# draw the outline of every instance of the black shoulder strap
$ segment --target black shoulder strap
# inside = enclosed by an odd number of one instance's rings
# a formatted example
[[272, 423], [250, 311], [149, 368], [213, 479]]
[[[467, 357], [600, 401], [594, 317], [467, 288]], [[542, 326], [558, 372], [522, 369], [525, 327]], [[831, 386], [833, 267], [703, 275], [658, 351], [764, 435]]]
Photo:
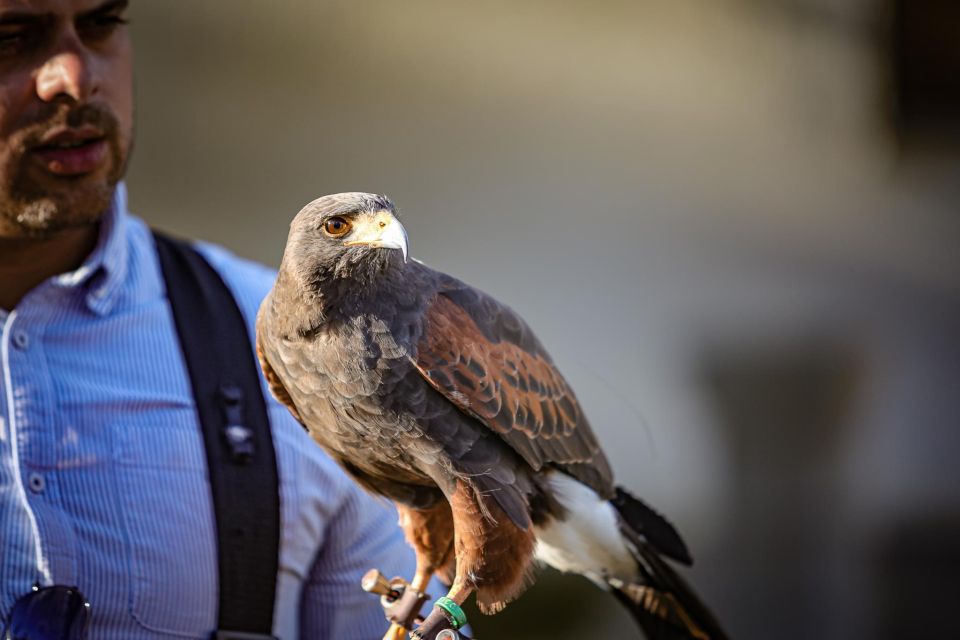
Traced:
[[217, 638], [271, 638], [278, 565], [280, 524], [278, 474], [267, 411], [245, 321], [229, 289], [218, 274], [197, 251], [185, 243], [154, 231], [154, 236], [179, 339], [192, 384], [204, 440], [217, 527], [219, 563], [219, 609]]

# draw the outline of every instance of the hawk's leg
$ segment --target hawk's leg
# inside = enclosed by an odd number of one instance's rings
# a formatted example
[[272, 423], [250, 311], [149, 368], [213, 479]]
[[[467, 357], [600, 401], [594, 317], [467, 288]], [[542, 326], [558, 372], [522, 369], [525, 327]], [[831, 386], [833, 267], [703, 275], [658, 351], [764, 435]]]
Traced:
[[[417, 509], [398, 504], [399, 521], [408, 542], [414, 549], [416, 558], [416, 572], [406, 589], [419, 594], [424, 594], [431, 579], [436, 571], [452, 564], [454, 543], [454, 529], [451, 509], [446, 500], [440, 500], [434, 506], [427, 509]], [[393, 618], [393, 623], [384, 639], [391, 638], [402, 638], [408, 628], [412, 627], [419, 613], [421, 601], [417, 601], [414, 608], [407, 611], [404, 621]]]
[[[493, 499], [479, 495], [466, 482], [458, 481], [450, 500], [453, 515], [456, 570], [452, 586], [446, 597], [458, 607], [462, 606], [469, 596], [476, 590], [478, 606], [483, 613], [496, 613], [526, 588], [534, 545], [532, 527], [520, 528], [504, 513]], [[441, 630], [453, 628], [451, 613], [435, 605], [423, 623], [410, 637], [426, 640], [433, 640]]]
[[435, 571], [447, 569], [452, 564], [454, 545], [454, 526], [451, 508], [447, 500], [441, 500], [428, 509], [417, 509], [398, 504], [399, 520], [407, 540], [416, 553], [416, 573], [410, 583], [411, 587], [419, 592], [424, 592]]

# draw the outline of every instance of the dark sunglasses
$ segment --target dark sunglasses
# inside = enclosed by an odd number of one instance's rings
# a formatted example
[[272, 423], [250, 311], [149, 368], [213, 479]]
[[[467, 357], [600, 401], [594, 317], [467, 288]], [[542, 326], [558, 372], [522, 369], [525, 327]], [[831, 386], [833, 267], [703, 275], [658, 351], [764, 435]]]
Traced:
[[43, 587], [35, 585], [32, 591], [21, 597], [14, 603], [2, 635], [2, 640], [82, 640], [86, 638], [91, 616], [89, 603], [77, 588], [58, 585]]

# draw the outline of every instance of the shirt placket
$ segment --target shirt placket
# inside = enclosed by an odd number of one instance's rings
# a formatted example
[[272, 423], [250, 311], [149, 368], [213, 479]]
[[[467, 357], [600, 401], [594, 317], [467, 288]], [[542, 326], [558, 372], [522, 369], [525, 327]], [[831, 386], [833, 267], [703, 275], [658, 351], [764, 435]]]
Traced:
[[[8, 451], [4, 452], [11, 482], [14, 526], [20, 534], [23, 554], [16, 566], [18, 577], [43, 584], [76, 584], [73, 532], [68, 519], [62, 509], [57, 464], [56, 438], [59, 431], [57, 404], [53, 383], [43, 350], [43, 329], [46, 325], [49, 309], [43, 303], [43, 296], [31, 296], [31, 304], [23, 306], [4, 320], [2, 339], [4, 380], [3, 391]], [[32, 567], [33, 577], [26, 576]]]

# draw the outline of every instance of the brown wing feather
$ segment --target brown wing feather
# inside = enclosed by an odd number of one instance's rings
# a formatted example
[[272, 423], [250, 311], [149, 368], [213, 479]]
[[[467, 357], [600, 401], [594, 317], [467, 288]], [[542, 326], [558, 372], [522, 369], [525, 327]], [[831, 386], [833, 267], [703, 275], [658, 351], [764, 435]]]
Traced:
[[451, 279], [450, 285], [438, 294], [426, 312], [426, 320], [414, 364], [431, 385], [461, 409], [476, 418], [497, 433], [536, 470], [549, 463], [560, 467], [605, 496], [612, 495], [612, 479], [609, 465], [571, 389], [527, 325], [511, 310], [485, 295]]
[[304, 423], [289, 393], [267, 359], [259, 339], [259, 333], [256, 343], [256, 351], [259, 362], [270, 391], [281, 404], [285, 405], [294, 417], [304, 426]]

